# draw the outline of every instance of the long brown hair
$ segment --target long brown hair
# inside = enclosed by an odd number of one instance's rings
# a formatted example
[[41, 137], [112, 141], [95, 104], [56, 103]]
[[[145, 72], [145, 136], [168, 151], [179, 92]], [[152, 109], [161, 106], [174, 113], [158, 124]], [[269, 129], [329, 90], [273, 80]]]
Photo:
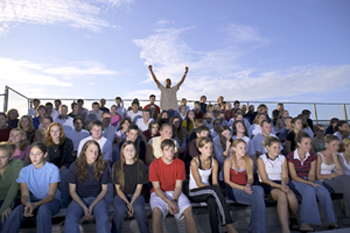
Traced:
[[126, 161], [125, 157], [124, 152], [125, 147], [129, 145], [133, 145], [135, 150], [134, 162], [136, 162], [138, 166], [138, 173], [137, 171], [138, 178], [139, 180], [140, 174], [140, 168], [139, 170], [140, 164], [142, 162], [139, 158], [136, 146], [134, 142], [130, 141], [125, 141], [122, 146], [121, 148], [120, 155], [120, 160], [113, 165], [112, 170], [112, 179], [113, 183], [118, 183], [122, 192], [124, 189], [124, 182], [125, 178], [124, 167], [126, 165]]
[[96, 141], [92, 140], [90, 140], [85, 143], [79, 156], [76, 160], [76, 168], [78, 176], [78, 180], [81, 182], [85, 182], [88, 179], [89, 175], [88, 168], [88, 164], [86, 160], [86, 156], [85, 154], [88, 147], [93, 144], [97, 146], [98, 148], [98, 156], [96, 160], [93, 165], [94, 175], [95, 181], [99, 181], [102, 174], [104, 173], [105, 169], [105, 165], [102, 154], [101, 149], [99, 145]]
[[52, 147], [55, 143], [53, 142], [52, 135], [51, 137], [50, 131], [53, 126], [55, 126], [59, 127], [60, 133], [59, 141], [59, 145], [65, 144], [64, 143], [66, 139], [65, 134], [63, 128], [61, 124], [57, 122], [52, 122], [49, 126], [46, 132], [45, 139], [45, 143], [46, 143], [48, 147]]
[[[181, 141], [184, 139], [184, 132], [182, 126], [182, 121], [179, 116], [173, 116], [170, 120], [170, 122], [169, 122], [173, 129], [173, 134], [172, 138], [175, 138], [177, 135]], [[175, 125], [174, 127], [173, 123], [175, 119], [178, 119], [180, 122], [178, 128], [175, 128]]]
[[[233, 166], [234, 169], [236, 174], [238, 174], [238, 168], [236, 152], [232, 149], [231, 152], [231, 159]], [[248, 155], [247, 156], [247, 152], [244, 157], [244, 162], [245, 160], [247, 173], [248, 175], [252, 170], [253, 169], [250, 163], [250, 159]], [[237, 139], [233, 141], [232, 146], [232, 147], [236, 147], [238, 144], [242, 142], [243, 143], [246, 145], [246, 142], [242, 139]]]

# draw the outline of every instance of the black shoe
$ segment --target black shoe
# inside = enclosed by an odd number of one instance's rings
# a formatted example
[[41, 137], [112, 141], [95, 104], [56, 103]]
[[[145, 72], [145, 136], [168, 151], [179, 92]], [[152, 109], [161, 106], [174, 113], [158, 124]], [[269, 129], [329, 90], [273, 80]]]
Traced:
[[299, 227], [298, 222], [296, 218], [290, 218], [290, 225], [289, 226], [290, 230], [295, 231], [299, 229]]
[[340, 227], [339, 225], [329, 225], [329, 227], [328, 228], [332, 230], [337, 229], [341, 228]]

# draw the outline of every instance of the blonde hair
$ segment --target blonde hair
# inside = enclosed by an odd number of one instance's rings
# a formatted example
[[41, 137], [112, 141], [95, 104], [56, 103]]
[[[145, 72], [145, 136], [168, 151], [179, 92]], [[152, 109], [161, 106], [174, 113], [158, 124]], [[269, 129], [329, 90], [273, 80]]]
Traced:
[[263, 140], [262, 145], [266, 147], [266, 146], [270, 146], [269, 147], [274, 143], [279, 143], [279, 144], [281, 143], [279, 139], [273, 136], [268, 136]]
[[7, 152], [7, 153], [10, 158], [13, 154], [16, 148], [15, 144], [14, 144], [10, 142], [0, 142], [0, 150], [2, 150], [6, 152]]
[[328, 133], [325, 137], [325, 143], [329, 143], [328, 144], [334, 141], [339, 141], [340, 142], [339, 138], [337, 136], [329, 134]]
[[340, 152], [345, 152], [345, 146], [348, 146], [350, 143], [350, 139], [349, 138], [345, 138], [345, 140], [344, 138], [340, 144], [339, 151]]
[[[236, 174], [238, 174], [238, 170], [237, 157], [236, 153], [232, 148], [231, 153], [231, 159], [233, 166], [234, 169]], [[244, 160], [246, 164], [246, 168], [247, 174], [252, 172], [252, 168], [253, 169], [250, 162], [250, 158], [248, 157], [247, 152], [244, 157]], [[244, 143], [246, 146], [246, 142], [242, 139], [238, 139], [234, 140], [231, 147], [235, 147], [236, 148], [239, 143]]]
[[212, 140], [208, 137], [200, 137], [196, 139], [196, 144], [197, 148], [201, 148], [203, 147], [208, 143], [212, 143]]
[[10, 136], [8, 142], [11, 142], [12, 144], [11, 136], [12, 132], [13, 132], [17, 131], [21, 136], [23, 138], [20, 143], [19, 148], [22, 152], [23, 151], [28, 147], [29, 143], [27, 139], [27, 136], [23, 129], [17, 128], [13, 128], [10, 132]]

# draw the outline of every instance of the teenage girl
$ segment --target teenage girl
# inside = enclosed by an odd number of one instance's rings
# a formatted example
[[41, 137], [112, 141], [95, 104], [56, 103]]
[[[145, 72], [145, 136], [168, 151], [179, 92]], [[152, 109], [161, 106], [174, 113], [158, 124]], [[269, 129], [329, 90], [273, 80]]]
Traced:
[[12, 158], [14, 159], [18, 159], [24, 161], [25, 161], [26, 164], [29, 164], [30, 161], [29, 156], [29, 151], [30, 147], [28, 142], [27, 139], [26, 134], [23, 130], [18, 128], [15, 128], [10, 131], [9, 139], [8, 141], [14, 144], [15, 144], [16, 148], [15, 150]]
[[35, 130], [31, 116], [25, 115], [21, 117], [19, 122], [18, 124], [18, 128], [22, 129], [25, 133], [26, 132], [28, 142], [31, 144], [34, 140], [36, 130]]
[[117, 194], [114, 199], [115, 212], [112, 225], [112, 232], [121, 232], [125, 216], [131, 217], [135, 216], [141, 233], [149, 233], [148, 220], [145, 211], [145, 200], [141, 192], [144, 184], [148, 183], [147, 172], [146, 165], [138, 158], [136, 147], [134, 143], [130, 141], [127, 141], [122, 144], [120, 161], [115, 163], [112, 168], [112, 180], [115, 186]]
[[301, 224], [298, 231], [307, 232], [315, 231], [309, 224], [320, 225], [322, 224], [318, 207], [317, 199], [318, 199], [326, 215], [327, 220], [329, 224], [329, 228], [333, 229], [340, 228], [337, 224], [332, 202], [329, 191], [324, 187], [320, 181], [316, 180], [316, 165], [317, 155], [311, 152], [312, 142], [308, 133], [301, 131], [294, 137], [297, 144], [297, 148], [287, 155], [289, 172], [292, 179], [289, 186], [302, 197], [300, 218]]
[[[340, 155], [338, 155], [339, 146], [340, 142], [338, 137], [334, 135], [326, 135], [325, 139], [325, 143], [326, 149], [317, 153], [317, 170], [316, 168], [317, 179], [322, 181], [322, 184], [332, 193], [342, 193], [344, 198], [342, 201], [343, 205], [350, 206], [350, 176], [344, 174], [344, 170], [342, 164]], [[350, 213], [346, 209], [346, 216], [350, 216]]]
[[108, 204], [104, 198], [108, 191], [109, 176], [108, 167], [105, 165], [99, 144], [93, 140], [89, 140], [84, 145], [79, 157], [71, 165], [67, 176], [67, 180], [69, 183], [69, 190], [72, 200], [68, 207], [64, 227], [64, 232], [68, 232], [72, 233], [80, 232], [78, 222], [83, 217], [87, 220], [93, 218], [94, 215], [96, 219], [96, 228], [98, 232], [110, 232]]
[[[264, 139], [263, 144], [266, 148], [268, 152], [262, 155], [258, 158], [258, 171], [260, 184], [263, 188], [266, 196], [276, 201], [277, 201], [277, 210], [281, 226], [281, 232], [287, 233], [291, 230], [298, 230], [298, 223], [295, 217], [298, 207], [298, 202], [295, 195], [288, 185], [289, 181], [288, 170], [288, 165], [285, 156], [280, 154], [280, 141], [276, 138], [272, 136], [268, 136]], [[290, 228], [289, 230], [288, 223], [288, 207], [290, 210]]]
[[31, 145], [29, 155], [31, 162], [31, 164], [23, 168], [20, 172], [16, 182], [20, 184], [21, 194], [21, 200], [22, 204], [16, 207], [9, 216], [3, 228], [3, 232], [19, 232], [22, 223], [25, 219], [36, 215], [36, 220], [37, 232], [42, 233], [52, 232], [52, 216], [58, 213], [60, 208], [60, 199], [61, 193], [57, 188], [60, 181], [60, 176], [59, 169], [53, 164], [49, 162], [46, 162], [46, 157], [48, 156], [47, 147], [43, 142], [36, 142]]
[[253, 178], [253, 172], [254, 164], [252, 159], [246, 155], [246, 144], [244, 140], [240, 139], [237, 139], [233, 141], [231, 154], [225, 161], [223, 170], [225, 183], [229, 186], [229, 191], [228, 189], [230, 199], [242, 204], [251, 205], [251, 220], [250, 222], [251, 232], [267, 232], [267, 222], [266, 209], [264, 197], [264, 192], [262, 187], [258, 185], [252, 185], [254, 181]]
[[[213, 144], [211, 140], [207, 137], [201, 137], [196, 139], [197, 145], [198, 150], [200, 151], [200, 155], [192, 159], [190, 167], [189, 195], [193, 201], [198, 202], [206, 202], [208, 205], [210, 225], [211, 227], [211, 232], [219, 232], [219, 225], [218, 212], [219, 212], [223, 225], [226, 225], [228, 232], [237, 232], [233, 225], [232, 219], [222, 191], [218, 184], [218, 172], [219, 168], [218, 163], [215, 159], [212, 158], [213, 150]], [[211, 177], [211, 184], [210, 181], [210, 175]]]
[[0, 194], [0, 217], [1, 215], [0, 224], [0, 232], [2, 232], [2, 227], [6, 220], [9, 216], [13, 209], [16, 205], [20, 204], [20, 199], [19, 184], [15, 181], [18, 177], [19, 173], [24, 166], [23, 161], [19, 160], [13, 160], [12, 157], [14, 151], [16, 147], [13, 143], [5, 142], [0, 142], [0, 175], [2, 182], [0, 182], [0, 190], [2, 190]]
[[292, 126], [293, 130], [292, 130], [288, 133], [286, 138], [285, 141], [285, 145], [286, 153], [288, 154], [296, 149], [296, 145], [297, 147], [295, 140], [296, 134], [298, 134], [300, 130], [301, 132], [302, 126], [302, 120], [299, 118], [297, 117], [292, 119]]

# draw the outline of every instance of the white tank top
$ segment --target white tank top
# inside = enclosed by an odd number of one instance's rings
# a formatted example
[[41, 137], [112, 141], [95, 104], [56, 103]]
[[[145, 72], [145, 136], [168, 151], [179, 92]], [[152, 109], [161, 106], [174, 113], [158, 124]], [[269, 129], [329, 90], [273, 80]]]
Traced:
[[319, 152], [320, 153], [316, 153], [319, 154], [321, 156], [322, 160], [320, 171], [320, 174], [323, 175], [328, 175], [333, 173], [335, 169], [336, 168], [335, 163], [330, 165], [324, 163], [324, 158], [323, 154]]
[[348, 164], [345, 159], [343, 154], [341, 153], [339, 153], [340, 156], [342, 160], [342, 164], [343, 166], [344, 172], [346, 175], [350, 175], [350, 163]]
[[[267, 173], [267, 178], [270, 180], [277, 181], [281, 181], [282, 167], [283, 164], [285, 160], [285, 156], [281, 155], [279, 155], [273, 160], [269, 158], [268, 158], [267, 154], [264, 154], [260, 156], [260, 157], [265, 165], [266, 175]], [[262, 182], [262, 181], [259, 173], [259, 181]]]
[[[201, 182], [206, 185], [208, 186], [210, 185], [209, 178], [212, 172], [212, 168], [214, 161], [214, 159], [212, 159], [211, 163], [211, 167], [207, 170], [203, 170], [201, 166], [200, 161], [198, 161], [198, 157], [194, 157], [196, 158], [192, 158], [198, 163], [198, 170], [200, 177]], [[190, 168], [190, 172], [189, 189], [191, 190], [197, 188], [199, 188], [193, 176], [191, 169]]]

